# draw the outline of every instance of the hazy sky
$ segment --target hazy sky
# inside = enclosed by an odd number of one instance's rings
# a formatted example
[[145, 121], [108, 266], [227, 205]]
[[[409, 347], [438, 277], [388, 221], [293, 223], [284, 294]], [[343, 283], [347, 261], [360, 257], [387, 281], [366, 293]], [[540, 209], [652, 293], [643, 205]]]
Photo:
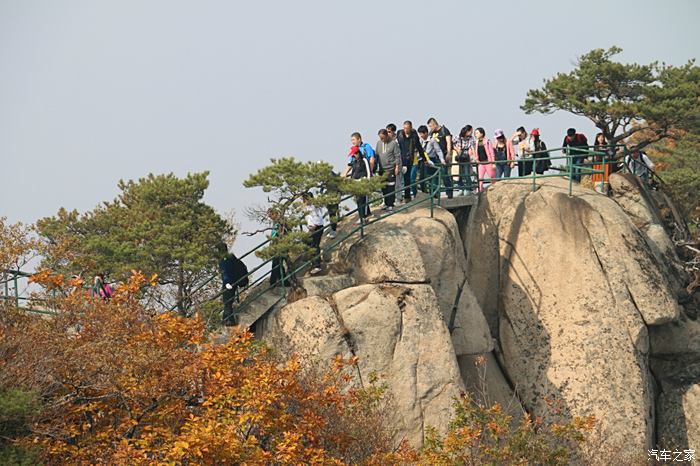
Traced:
[[[358, 130], [374, 145], [377, 128], [409, 119], [421, 125], [432, 115], [454, 132], [466, 123], [511, 132], [520, 125], [540, 127], [545, 141], [558, 146], [568, 125], [592, 134], [589, 122], [565, 114], [525, 116], [519, 108], [528, 89], [539, 86], [544, 78], [570, 69], [577, 56], [593, 48], [619, 45], [625, 50], [620, 59], [645, 63], [656, 60], [679, 65], [700, 54], [700, 0], [571, 1], [553, 0], [526, 1], [287, 1], [271, 2], [143, 0], [87, 1], [0, 0], [0, 216], [30, 223], [63, 207], [85, 211], [117, 194], [116, 182], [152, 173], [210, 171], [211, 184], [205, 199], [222, 212], [235, 209], [244, 228], [252, 228], [241, 213], [247, 204], [260, 201], [260, 194], [242, 188], [242, 180], [273, 157], [290, 155], [307, 160], [326, 160], [341, 166], [349, 145], [349, 133]], [[251, 243], [247, 240], [236, 244], [239, 251]]]

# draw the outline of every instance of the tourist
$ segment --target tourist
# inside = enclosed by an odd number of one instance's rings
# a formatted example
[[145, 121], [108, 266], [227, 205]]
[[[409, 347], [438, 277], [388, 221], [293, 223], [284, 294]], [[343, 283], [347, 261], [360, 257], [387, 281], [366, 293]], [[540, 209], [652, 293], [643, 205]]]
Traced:
[[[363, 142], [361, 134], [358, 132], [354, 132], [351, 136], [351, 141], [352, 147], [358, 147], [362, 155], [368, 160], [371, 172], [370, 171], [370, 175], [374, 173], [375, 165], [375, 154], [373, 149], [370, 144]], [[348, 164], [352, 163], [353, 156], [349, 156]]]
[[495, 131], [494, 137], [495, 135], [494, 149], [496, 165], [496, 178], [509, 178], [511, 175], [511, 171], [515, 164], [514, 150], [513, 145], [511, 140], [507, 140], [503, 130], [499, 129]]
[[[268, 217], [272, 223], [271, 233], [270, 237], [273, 242], [275, 238], [284, 236], [286, 233], [286, 227], [282, 220], [281, 215], [273, 209], [269, 209], [267, 212]], [[272, 267], [270, 277], [270, 285], [274, 287], [280, 284], [285, 271], [283, 257], [275, 256], [272, 260]], [[289, 282], [286, 278], [282, 284], [285, 287], [289, 286]]]
[[219, 262], [219, 267], [222, 279], [223, 297], [224, 310], [223, 313], [223, 324], [229, 326], [238, 324], [238, 319], [233, 310], [233, 304], [238, 301], [238, 291], [239, 287], [246, 287], [249, 283], [248, 274], [248, 270], [244, 263], [232, 253], [229, 253], [227, 246], [222, 242], [219, 246], [219, 251], [222, 257]]
[[386, 129], [390, 139], [392, 140], [396, 140], [397, 138], [397, 128], [395, 124], [391, 123], [390, 123], [386, 125], [385, 129]]
[[446, 163], [445, 157], [441, 147], [437, 140], [433, 138], [429, 138], [429, 129], [425, 126], [420, 126], [418, 129], [418, 134], [421, 140], [421, 145], [423, 152], [427, 156], [426, 177], [431, 179], [431, 184], [432, 188], [430, 191], [436, 196], [440, 196], [439, 192], [440, 186], [438, 177], [433, 175], [439, 172]]
[[436, 141], [440, 146], [440, 148], [444, 156], [444, 162], [440, 168], [442, 171], [443, 177], [442, 175], [448, 199], [453, 197], [451, 165], [452, 163], [452, 136], [450, 132], [446, 127], [439, 125], [436, 119], [431, 117], [427, 122], [428, 127], [430, 130], [430, 138]]
[[[365, 156], [363, 156], [358, 146], [352, 146], [350, 153], [352, 157], [351, 163], [349, 163], [344, 176], [348, 176], [355, 180], [364, 179], [369, 179], [371, 176], [371, 168], [369, 162]], [[369, 213], [367, 196], [359, 195], [355, 197], [359, 217], [357, 223], [362, 224], [366, 224]]]
[[475, 130], [475, 144], [472, 148], [470, 154], [471, 159], [477, 163], [477, 170], [479, 185], [479, 192], [483, 191], [484, 187], [484, 182], [486, 179], [490, 183], [495, 180], [495, 169], [493, 163], [495, 159], [495, 155], [493, 147], [489, 139], [485, 137], [485, 129], [480, 127]]
[[[400, 205], [403, 203], [404, 179], [404, 174], [406, 170], [403, 165], [401, 156], [399, 156], [398, 161], [399, 169], [396, 177], [395, 188], [395, 196], [397, 196], [395, 202], [396, 205]], [[398, 146], [398, 141], [397, 128], [395, 124], [391, 123], [388, 123], [385, 128], [387, 132], [390, 139], [396, 141]]]
[[407, 120], [403, 123], [403, 128], [397, 136], [397, 140], [401, 154], [401, 162], [403, 167], [404, 201], [409, 202], [417, 193], [417, 185], [415, 185], [420, 161], [424, 159], [420, 139], [415, 129], [413, 129], [412, 122]]
[[453, 154], [455, 154], [455, 159], [459, 164], [459, 169], [458, 186], [464, 194], [464, 191], [471, 192], [472, 188], [472, 170], [470, 160], [469, 152], [476, 142], [472, 134], [473, 130], [472, 125], [465, 125], [460, 131], [458, 137], [453, 140]]
[[527, 176], [531, 174], [533, 169], [533, 162], [529, 160], [529, 155], [527, 151], [528, 145], [529, 144], [528, 135], [524, 127], [519, 127], [511, 138], [511, 141], [517, 158], [518, 174], [519, 177]]
[[586, 136], [580, 133], [577, 133], [575, 128], [569, 128], [562, 144], [562, 147], [566, 148], [563, 152], [569, 155], [567, 165], [571, 164], [571, 172], [575, 181], [580, 182], [582, 172], [581, 167], [587, 157], [587, 151], [578, 149], [576, 149], [577, 147], [588, 148], [588, 142]]
[[[330, 172], [330, 178], [327, 182], [322, 184], [319, 188], [321, 194], [326, 194], [335, 197], [340, 201], [341, 195], [338, 184], [339, 184], [339, 174], [332, 170]], [[330, 239], [335, 239], [337, 236], [338, 219], [340, 208], [338, 202], [332, 202], [334, 203], [327, 204], [326, 207], [328, 214], [330, 226], [327, 236]], [[318, 163], [322, 163], [320, 160]]]
[[396, 140], [391, 139], [386, 129], [382, 129], [378, 131], [379, 140], [376, 146], [375, 152], [377, 160], [377, 174], [386, 176], [386, 183], [382, 190], [385, 210], [392, 211], [394, 207], [396, 192], [396, 179], [399, 172], [399, 165], [401, 157], [400, 149]]
[[320, 245], [324, 228], [324, 209], [313, 204], [313, 195], [307, 192], [301, 196], [306, 206], [306, 214], [305, 218], [308, 231], [311, 235], [310, 240], [310, 245], [313, 250], [314, 255], [312, 259], [313, 267], [309, 274], [314, 275], [321, 272], [321, 254]]
[[651, 183], [651, 175], [654, 165], [650, 158], [643, 152], [639, 150], [635, 150], [629, 155], [625, 157], [624, 167], [631, 173], [639, 177], [646, 182]]
[[607, 190], [607, 185], [610, 172], [611, 163], [609, 163], [614, 155], [614, 151], [610, 148], [606, 139], [603, 133], [597, 133], [594, 142], [593, 150], [598, 153], [594, 157], [594, 161], [593, 170], [596, 172], [592, 174], [592, 181], [596, 190], [604, 194]]
[[94, 277], [93, 281], [93, 285], [91, 289], [91, 295], [104, 301], [108, 301], [113, 295], [113, 290], [109, 283], [106, 283], [104, 274], [100, 273]]
[[547, 148], [545, 143], [540, 138], [540, 132], [538, 128], [534, 128], [531, 132], [529, 140], [529, 146], [527, 151], [532, 158], [535, 159], [534, 166], [536, 174], [544, 174], [551, 166], [551, 162], [549, 154], [546, 152]]

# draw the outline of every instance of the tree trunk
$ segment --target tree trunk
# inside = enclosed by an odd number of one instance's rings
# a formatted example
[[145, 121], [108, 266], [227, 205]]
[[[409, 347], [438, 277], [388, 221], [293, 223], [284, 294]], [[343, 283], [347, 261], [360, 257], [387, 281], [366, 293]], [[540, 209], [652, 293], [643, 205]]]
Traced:
[[182, 266], [179, 266], [178, 270], [177, 289], [177, 307], [178, 311], [181, 315], [186, 316], [186, 312], [184, 300], [185, 298], [185, 275]]

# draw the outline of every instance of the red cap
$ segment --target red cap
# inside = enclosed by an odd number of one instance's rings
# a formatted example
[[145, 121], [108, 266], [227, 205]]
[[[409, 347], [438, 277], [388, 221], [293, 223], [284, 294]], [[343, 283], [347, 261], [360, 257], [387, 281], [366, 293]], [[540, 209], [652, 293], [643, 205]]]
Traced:
[[540, 135], [539, 130], [540, 129], [536, 128], [532, 130], [530, 134], [533, 136], [538, 136]]
[[360, 151], [358, 150], [360, 150], [358, 146], [352, 146], [350, 150], [348, 155], [354, 155]]

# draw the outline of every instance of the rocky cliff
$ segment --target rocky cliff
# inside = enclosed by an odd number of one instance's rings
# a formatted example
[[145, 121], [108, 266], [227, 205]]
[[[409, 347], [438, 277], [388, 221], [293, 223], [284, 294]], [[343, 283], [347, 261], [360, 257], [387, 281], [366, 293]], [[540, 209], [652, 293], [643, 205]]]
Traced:
[[433, 218], [427, 208], [415, 208], [370, 225], [364, 238], [346, 242], [328, 260], [329, 276], [303, 279], [304, 297], [266, 314], [256, 327], [257, 334], [276, 348], [324, 363], [338, 355], [359, 357], [355, 383], [365, 384], [376, 375], [389, 386], [395, 406], [392, 422], [398, 437], [420, 447], [427, 427], [446, 429], [455, 396], [470, 389], [479, 400], [501, 403], [516, 415], [524, 411], [553, 420], [579, 415], [595, 415], [606, 443], [637, 453], [665, 438], [669, 447], [699, 445], [700, 341], [698, 324], [676, 301], [684, 276], [652, 195], [632, 178], [611, 180], [615, 195], [609, 197], [578, 187], [568, 196], [568, 184], [558, 180], [539, 183], [534, 191], [530, 182], [501, 181], [481, 195], [477, 206], [449, 211], [437, 209]]

